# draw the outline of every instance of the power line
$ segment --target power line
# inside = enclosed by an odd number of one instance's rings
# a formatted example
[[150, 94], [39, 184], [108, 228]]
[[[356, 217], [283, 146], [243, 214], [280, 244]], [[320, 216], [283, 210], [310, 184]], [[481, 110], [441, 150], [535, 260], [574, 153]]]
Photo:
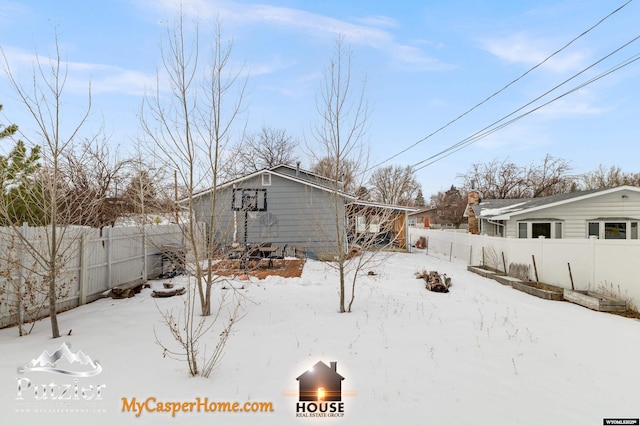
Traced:
[[629, 0], [608, 14], [586, 30], [571, 40], [559, 49], [554, 52], [537, 64], [526, 71], [521, 75], [504, 86], [500, 89], [455, 118], [406, 148], [378, 163], [369, 168], [369, 171], [393, 159], [415, 147], [448, 127], [461, 119], [496, 96], [501, 93], [555, 56], [567, 48], [576, 41], [590, 32], [601, 24], [606, 20], [621, 10], [634, 0]]
[[[536, 111], [590, 84], [639, 60], [640, 60], [640, 53], [637, 53], [614, 67], [588, 80], [552, 99], [514, 118], [495, 127], [494, 126], [532, 103], [533, 101], [479, 131], [442, 151], [412, 166], [414, 172], [422, 169], [436, 162], [441, 160], [489, 135], [494, 133]], [[426, 162], [421, 167], [415, 168], [415, 166]], [[637, 40], [640, 36], [633, 40]]]
[[442, 151], [414, 164], [412, 167], [415, 167], [421, 164], [439, 156], [453, 149], [462, 144], [465, 144], [465, 141], [493, 126], [503, 121], [549, 94], [597, 65], [634, 42], [640, 39], [640, 35], [636, 37], [619, 47], [574, 75], [560, 83], [544, 93], [498, 120], [495, 121], [481, 130], [457, 143], [449, 147]]

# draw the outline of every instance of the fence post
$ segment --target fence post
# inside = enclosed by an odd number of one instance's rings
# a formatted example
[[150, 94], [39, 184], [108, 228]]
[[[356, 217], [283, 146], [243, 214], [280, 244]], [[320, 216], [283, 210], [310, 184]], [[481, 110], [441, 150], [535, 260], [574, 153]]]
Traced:
[[143, 259], [143, 263], [142, 278], [145, 283], [147, 282], [147, 273], [148, 275], [147, 268], [148, 264], [147, 255], [146, 231], [147, 230], [143, 222], [142, 229], [142, 245]]
[[19, 251], [17, 259], [19, 263], [18, 265], [19, 271], [19, 280], [18, 278], [19, 288], [17, 289], [18, 295], [18, 320], [21, 328], [24, 323], [25, 319], [24, 314], [24, 304], [22, 300], [21, 292], [25, 284], [25, 260], [24, 262], [25, 247], [26, 243], [23, 241], [30, 241], [30, 237], [27, 235], [29, 232], [29, 226], [27, 222], [23, 222], [21, 231], [23, 240], [18, 239], [19, 241]]
[[86, 232], [83, 232], [80, 241], [80, 266], [79, 289], [79, 305], [83, 305], [86, 304], [87, 289], [88, 281], [87, 272], [88, 274], [87, 259], [87, 245]]
[[[598, 237], [594, 236], [589, 236], [589, 243], [591, 247], [591, 263], [592, 267], [591, 274], [591, 282], [588, 289], [595, 290], [597, 289], [596, 285], [597, 267], [596, 263], [597, 257], [596, 242], [597, 244]], [[591, 289], [591, 284], [593, 286]]]
[[107, 227], [105, 228], [107, 236], [107, 248], [106, 252], [107, 260], [107, 290], [112, 288], [112, 238], [111, 227]]

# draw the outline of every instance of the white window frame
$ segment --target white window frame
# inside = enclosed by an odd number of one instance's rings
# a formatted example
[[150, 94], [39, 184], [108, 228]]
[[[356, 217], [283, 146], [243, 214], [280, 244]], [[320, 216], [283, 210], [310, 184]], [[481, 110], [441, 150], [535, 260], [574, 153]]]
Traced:
[[263, 172], [261, 176], [262, 180], [262, 186], [271, 186], [271, 173], [267, 172]]
[[[516, 234], [516, 238], [533, 238], [532, 235], [533, 234], [532, 229], [533, 224], [550, 224], [550, 239], [559, 239], [563, 238], [563, 230], [564, 226], [562, 221], [555, 220], [551, 221], [547, 220], [527, 220], [523, 221], [517, 221]], [[526, 225], [526, 232], [525, 236], [520, 236], [521, 225]]]
[[607, 233], [606, 228], [606, 224], [621, 223], [625, 223], [625, 238], [619, 238], [628, 240], [632, 239], [635, 240], [639, 239], [638, 230], [640, 220], [620, 219], [610, 218], [612, 219], [598, 220], [590, 220], [586, 222], [586, 232], [587, 238], [592, 237], [589, 233], [589, 229], [591, 224], [598, 224], [598, 235], [594, 235], [599, 239], [606, 239], [613, 240], [616, 238], [606, 238]]

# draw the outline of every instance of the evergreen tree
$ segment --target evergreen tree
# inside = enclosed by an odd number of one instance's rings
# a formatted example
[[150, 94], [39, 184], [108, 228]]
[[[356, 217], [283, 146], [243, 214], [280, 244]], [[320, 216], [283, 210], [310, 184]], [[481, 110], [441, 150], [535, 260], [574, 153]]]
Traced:
[[[19, 225], [27, 221], [30, 225], [39, 225], [44, 221], [42, 207], [42, 187], [36, 178], [40, 165], [41, 151], [39, 145], [28, 151], [23, 141], [19, 140], [7, 156], [0, 156], [0, 227], [10, 224]], [[19, 128], [13, 124], [8, 126], [0, 128], [0, 139], [13, 136]]]
[[426, 203], [421, 189], [419, 188], [417, 192], [417, 194], [414, 203], [416, 207], [425, 207]]

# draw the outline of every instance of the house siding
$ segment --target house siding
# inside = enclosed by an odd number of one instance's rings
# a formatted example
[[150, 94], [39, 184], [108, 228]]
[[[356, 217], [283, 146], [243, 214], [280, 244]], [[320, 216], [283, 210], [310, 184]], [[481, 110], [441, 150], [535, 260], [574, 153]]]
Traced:
[[593, 219], [605, 217], [609, 218], [620, 217], [640, 219], [640, 193], [623, 189], [622, 191], [599, 195], [583, 200], [576, 201], [517, 215], [512, 215], [507, 224], [507, 236], [517, 238], [517, 223], [524, 219], [561, 219], [563, 226], [563, 233], [562, 238], [587, 238], [587, 222]]
[[[306, 249], [309, 256], [323, 256], [336, 250], [335, 210], [332, 193], [272, 174], [270, 186], [263, 186], [261, 174], [238, 182], [235, 188], [258, 189], [266, 189], [267, 210], [247, 215], [247, 243], [271, 242], [278, 245], [287, 244], [291, 246]], [[216, 205], [215, 236], [215, 245], [231, 244], [234, 240], [234, 229], [236, 234], [235, 241], [244, 243], [244, 212], [231, 210], [233, 188], [224, 188], [219, 191]], [[209, 224], [210, 216], [210, 194], [199, 197], [196, 207], [196, 218]], [[344, 199], [339, 197], [338, 213], [340, 232], [344, 232]], [[236, 227], [234, 228], [234, 213], [236, 214]]]

